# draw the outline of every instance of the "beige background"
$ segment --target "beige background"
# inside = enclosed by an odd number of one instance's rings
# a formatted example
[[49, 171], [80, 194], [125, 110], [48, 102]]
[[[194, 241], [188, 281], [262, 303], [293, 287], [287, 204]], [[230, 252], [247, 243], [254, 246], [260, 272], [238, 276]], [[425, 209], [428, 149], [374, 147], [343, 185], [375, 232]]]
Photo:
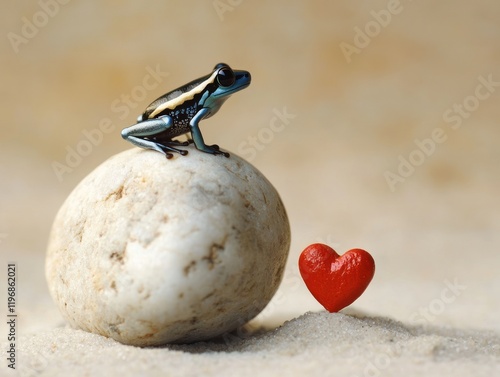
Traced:
[[[249, 159], [275, 184], [288, 210], [293, 236], [287, 273], [282, 288], [260, 320], [272, 327], [307, 311], [322, 309], [308, 293], [299, 276], [296, 263], [302, 248], [318, 240], [336, 248], [339, 253], [358, 246], [371, 252], [377, 264], [376, 276], [365, 294], [352, 306], [358, 310], [399, 320], [467, 328], [500, 330], [499, 224], [500, 86], [479, 87], [484, 80], [500, 83], [500, 4], [493, 1], [310, 1], [245, 1], [193, 2], [71, 1], [64, 5], [46, 0], [52, 6], [44, 12], [38, 2], [8, 2], [1, 11], [1, 78], [0, 199], [1, 275], [5, 277], [6, 261], [16, 261], [19, 272], [20, 332], [27, 334], [61, 325], [61, 319], [47, 293], [44, 277], [44, 254], [51, 223], [59, 206], [77, 183], [107, 157], [131, 147], [119, 135], [154, 98], [210, 71], [219, 60], [252, 73], [252, 86], [233, 96], [216, 116], [200, 125], [206, 140]], [[68, 149], [75, 149], [85, 141], [84, 130], [91, 132], [108, 119], [113, 130], [61, 176], [54, 172], [53, 163], [66, 164]], [[397, 173], [401, 158], [411, 158], [420, 165], [391, 187], [384, 174]], [[273, 116], [284, 109], [295, 117], [277, 131], [269, 131]], [[417, 151], [415, 139], [422, 140], [440, 136], [427, 157]], [[148, 67], [162, 72], [155, 88], [147, 77]], [[459, 118], [449, 118], [456, 103], [470, 110]], [[249, 141], [253, 136], [261, 145], [249, 152]], [[349, 44], [357, 51], [348, 56], [341, 50]], [[359, 38], [359, 30], [366, 30], [372, 37]], [[446, 282], [459, 284], [452, 294]], [[124, 105], [123, 96], [130, 96], [130, 104]], [[40, 27], [23, 26], [31, 20]], [[21, 37], [26, 39], [20, 44], [11, 41]]]

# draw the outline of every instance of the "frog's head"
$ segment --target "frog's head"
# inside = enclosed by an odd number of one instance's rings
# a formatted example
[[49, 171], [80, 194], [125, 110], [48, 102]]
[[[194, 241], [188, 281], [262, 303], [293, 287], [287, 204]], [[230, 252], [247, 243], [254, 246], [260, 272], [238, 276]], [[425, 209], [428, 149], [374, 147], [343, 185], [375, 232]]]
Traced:
[[232, 70], [226, 63], [220, 63], [215, 66], [213, 71], [210, 75], [206, 76], [206, 88], [200, 102], [204, 108], [208, 109], [208, 113], [204, 118], [208, 118], [217, 112], [230, 95], [249, 86], [251, 80], [251, 76], [249, 72], [240, 70]]
[[236, 92], [245, 88], [250, 84], [251, 80], [251, 76], [249, 72], [240, 70], [232, 70], [227, 64], [223, 63], [218, 63], [214, 68], [215, 78], [215, 82], [217, 85], [217, 89], [211, 94], [215, 98], [219, 98], [228, 96]]

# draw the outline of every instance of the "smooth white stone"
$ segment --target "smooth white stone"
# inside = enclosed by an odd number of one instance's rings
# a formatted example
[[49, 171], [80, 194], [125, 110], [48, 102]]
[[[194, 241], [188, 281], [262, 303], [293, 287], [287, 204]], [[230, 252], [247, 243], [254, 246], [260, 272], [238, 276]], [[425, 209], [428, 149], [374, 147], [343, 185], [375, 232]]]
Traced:
[[274, 187], [256, 168], [234, 154], [229, 158], [207, 154], [189, 146], [189, 154], [168, 160], [161, 153], [135, 148], [121, 153], [109, 159], [87, 176], [69, 196], [59, 211], [53, 225], [47, 253], [46, 274], [50, 292], [65, 318], [74, 327], [113, 338], [123, 343], [142, 346], [157, 345], [173, 342], [191, 342], [205, 340], [233, 330], [258, 314], [268, 303], [276, 291], [282, 278], [290, 244], [290, 229], [285, 209]]

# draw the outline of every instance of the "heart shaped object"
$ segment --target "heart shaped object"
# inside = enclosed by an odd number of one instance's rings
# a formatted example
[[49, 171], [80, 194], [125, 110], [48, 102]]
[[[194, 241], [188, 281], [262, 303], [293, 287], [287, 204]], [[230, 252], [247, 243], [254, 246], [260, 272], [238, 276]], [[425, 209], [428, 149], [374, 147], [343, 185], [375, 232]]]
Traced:
[[360, 249], [351, 249], [341, 256], [336, 253], [334, 249], [324, 244], [317, 243], [309, 246], [302, 252], [299, 258], [299, 269], [302, 277], [307, 287], [316, 300], [330, 312], [337, 312], [354, 302], [365, 290], [374, 276], [375, 268], [375, 263], [373, 258], [367, 251]]

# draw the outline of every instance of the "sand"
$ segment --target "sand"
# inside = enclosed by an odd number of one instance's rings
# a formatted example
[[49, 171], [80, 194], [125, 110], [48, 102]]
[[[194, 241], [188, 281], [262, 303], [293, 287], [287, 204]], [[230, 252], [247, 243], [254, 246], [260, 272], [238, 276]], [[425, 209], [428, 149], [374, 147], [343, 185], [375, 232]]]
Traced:
[[22, 361], [19, 373], [24, 376], [53, 376], [57, 375], [86, 376], [113, 375], [125, 377], [130, 376], [278, 376], [435, 376], [452, 375], [468, 376], [494, 375], [500, 371], [500, 335], [487, 332], [471, 332], [449, 328], [427, 328], [411, 326], [386, 318], [360, 315], [322, 312], [307, 313], [272, 330], [253, 329], [254, 333], [241, 330], [211, 342], [150, 348], [140, 348], [124, 345], [100, 336], [67, 328], [59, 328], [23, 337], [20, 343], [19, 352]]

